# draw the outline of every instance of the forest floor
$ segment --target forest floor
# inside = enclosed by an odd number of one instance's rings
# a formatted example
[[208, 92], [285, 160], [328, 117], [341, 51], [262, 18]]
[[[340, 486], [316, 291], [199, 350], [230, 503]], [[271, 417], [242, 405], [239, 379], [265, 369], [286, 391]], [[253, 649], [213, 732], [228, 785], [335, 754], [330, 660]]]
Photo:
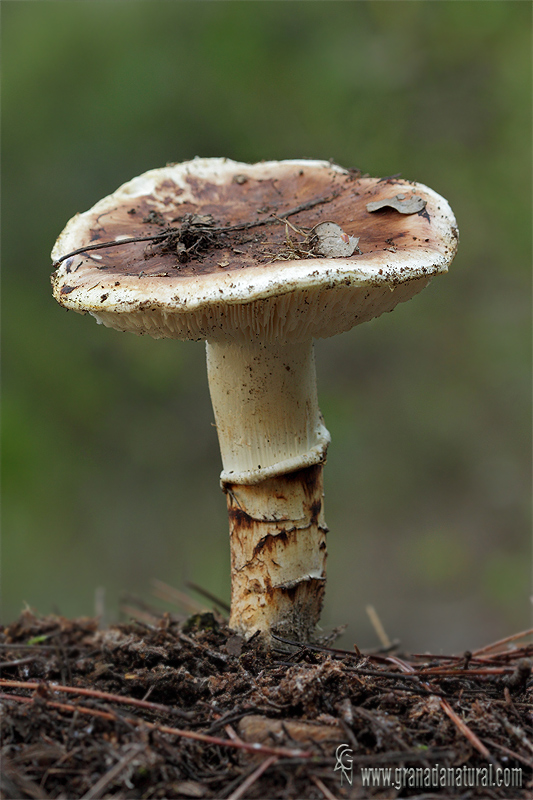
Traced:
[[38, 617], [28, 610], [0, 633], [2, 732], [1, 797], [7, 800], [26, 798], [194, 798], [320, 800], [367, 798], [532, 798], [533, 786], [533, 686], [531, 631], [461, 656], [407, 655], [394, 650], [362, 654], [319, 645], [302, 646], [280, 641], [269, 651], [256, 639], [247, 641], [231, 632], [218, 612], [198, 614], [183, 621], [163, 612], [101, 629], [96, 618]]

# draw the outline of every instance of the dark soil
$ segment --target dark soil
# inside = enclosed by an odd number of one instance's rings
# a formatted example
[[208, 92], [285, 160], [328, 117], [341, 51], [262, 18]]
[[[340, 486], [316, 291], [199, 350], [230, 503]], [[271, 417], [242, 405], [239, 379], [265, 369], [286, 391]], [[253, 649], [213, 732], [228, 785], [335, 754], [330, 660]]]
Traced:
[[531, 645], [519, 646], [519, 637], [458, 657], [347, 653], [326, 647], [280, 645], [269, 652], [257, 641], [246, 642], [229, 631], [223, 619], [209, 612], [181, 622], [167, 614], [100, 630], [96, 619], [38, 618], [28, 611], [0, 634], [2, 730], [2, 798], [316, 798], [490, 798], [532, 798], [533, 755]]

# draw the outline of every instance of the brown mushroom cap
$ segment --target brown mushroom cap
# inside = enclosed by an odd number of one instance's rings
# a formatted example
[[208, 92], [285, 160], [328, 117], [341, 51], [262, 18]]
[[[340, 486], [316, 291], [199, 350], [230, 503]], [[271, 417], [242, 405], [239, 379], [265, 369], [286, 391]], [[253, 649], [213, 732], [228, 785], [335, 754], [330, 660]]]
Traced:
[[[56, 263], [71, 251], [99, 243], [160, 235], [170, 228], [179, 229], [189, 220], [207, 226], [210, 240], [184, 254], [160, 245], [162, 241], [130, 243], [84, 252], [62, 260], [52, 277], [54, 296], [63, 307], [91, 314], [110, 328], [178, 339], [294, 341], [333, 335], [390, 310], [420, 291], [434, 275], [446, 271], [456, 252], [458, 236], [455, 219], [447, 202], [432, 190], [420, 184], [394, 178], [380, 179], [366, 177], [328, 162], [297, 160], [248, 164], [215, 158], [201, 159], [153, 170], [130, 181], [87, 211], [72, 218], [53, 247], [52, 258]], [[360, 250], [345, 258], [313, 255], [313, 228], [326, 220], [340, 225], [347, 237], [358, 237]], [[415, 196], [423, 199], [424, 207], [416, 213], [400, 213], [390, 206], [371, 213], [366, 207], [401, 194], [408, 200]]]

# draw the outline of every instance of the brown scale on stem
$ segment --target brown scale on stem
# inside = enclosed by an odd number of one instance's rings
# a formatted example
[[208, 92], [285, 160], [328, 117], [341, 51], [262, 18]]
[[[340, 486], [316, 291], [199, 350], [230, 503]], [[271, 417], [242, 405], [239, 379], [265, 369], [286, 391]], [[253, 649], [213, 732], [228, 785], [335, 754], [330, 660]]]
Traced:
[[[229, 520], [232, 569], [232, 616], [229, 623], [237, 630], [259, 629], [265, 632], [273, 630], [301, 641], [311, 640], [314, 636], [324, 597], [327, 529], [323, 513], [323, 494], [322, 465], [320, 464], [253, 485], [232, 485], [226, 487]], [[275, 511], [268, 517], [246, 512], [247, 506], [260, 507], [264, 497], [275, 498]]]

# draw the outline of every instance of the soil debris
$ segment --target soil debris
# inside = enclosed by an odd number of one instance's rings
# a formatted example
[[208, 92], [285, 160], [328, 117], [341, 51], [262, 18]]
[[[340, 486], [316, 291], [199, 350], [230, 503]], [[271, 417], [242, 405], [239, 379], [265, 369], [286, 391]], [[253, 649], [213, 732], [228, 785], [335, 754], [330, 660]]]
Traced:
[[[165, 238], [153, 247], [161, 253], [177, 253], [179, 263], [185, 263], [191, 258], [217, 244], [217, 238], [225, 234], [217, 229], [215, 221], [211, 215], [193, 214], [189, 213], [178, 219], [181, 223], [179, 227], [169, 227], [165, 229]], [[145, 257], [152, 255], [151, 249], [147, 248]]]
[[[397, 797], [528, 798], [533, 788], [532, 643], [520, 644], [531, 632], [457, 656], [357, 653], [314, 644], [267, 651], [256, 638], [247, 642], [233, 633], [219, 612], [197, 613], [184, 622], [167, 613], [143, 611], [143, 618], [99, 630], [97, 619], [67, 619], [56, 616], [38, 617], [28, 610], [0, 633], [2, 732], [2, 798], [8, 798], [281, 798], [393, 798]], [[489, 756], [485, 757], [475, 743], [480, 742]]]
[[[299, 233], [301, 232], [288, 221], [288, 217], [313, 209], [318, 206], [329, 203], [337, 198], [337, 193], [327, 196], [320, 196], [275, 215], [269, 206], [258, 209], [258, 213], [268, 214], [264, 219], [224, 225], [210, 214], [188, 213], [166, 220], [160, 212], [152, 209], [142, 220], [143, 224], [157, 226], [160, 230], [150, 235], [128, 236], [122, 232], [113, 239], [90, 244], [67, 253], [56, 260], [53, 265], [56, 269], [62, 262], [74, 256], [94, 251], [146, 242], [150, 243], [144, 249], [144, 260], [163, 255], [177, 255], [178, 263], [171, 266], [178, 267], [192, 260], [200, 260], [207, 252], [230, 247], [234, 254], [246, 252], [237, 250], [235, 246], [249, 242], [260, 243], [264, 237], [255, 235], [250, 238], [243, 238], [244, 232], [265, 226], [275, 226], [286, 222], [286, 232], [289, 226]], [[301, 235], [305, 237], [307, 247], [300, 248], [290, 241], [287, 232], [286, 243], [281, 245], [283, 252], [277, 254], [281, 259], [311, 257], [316, 254], [312, 248], [321, 240], [316, 236], [302, 230]], [[136, 214], [136, 209], [129, 209], [126, 215]], [[240, 179], [246, 176], [235, 176]], [[262, 252], [259, 257], [264, 259]], [[179, 222], [179, 225], [169, 224]], [[338, 226], [344, 236], [344, 231]]]

